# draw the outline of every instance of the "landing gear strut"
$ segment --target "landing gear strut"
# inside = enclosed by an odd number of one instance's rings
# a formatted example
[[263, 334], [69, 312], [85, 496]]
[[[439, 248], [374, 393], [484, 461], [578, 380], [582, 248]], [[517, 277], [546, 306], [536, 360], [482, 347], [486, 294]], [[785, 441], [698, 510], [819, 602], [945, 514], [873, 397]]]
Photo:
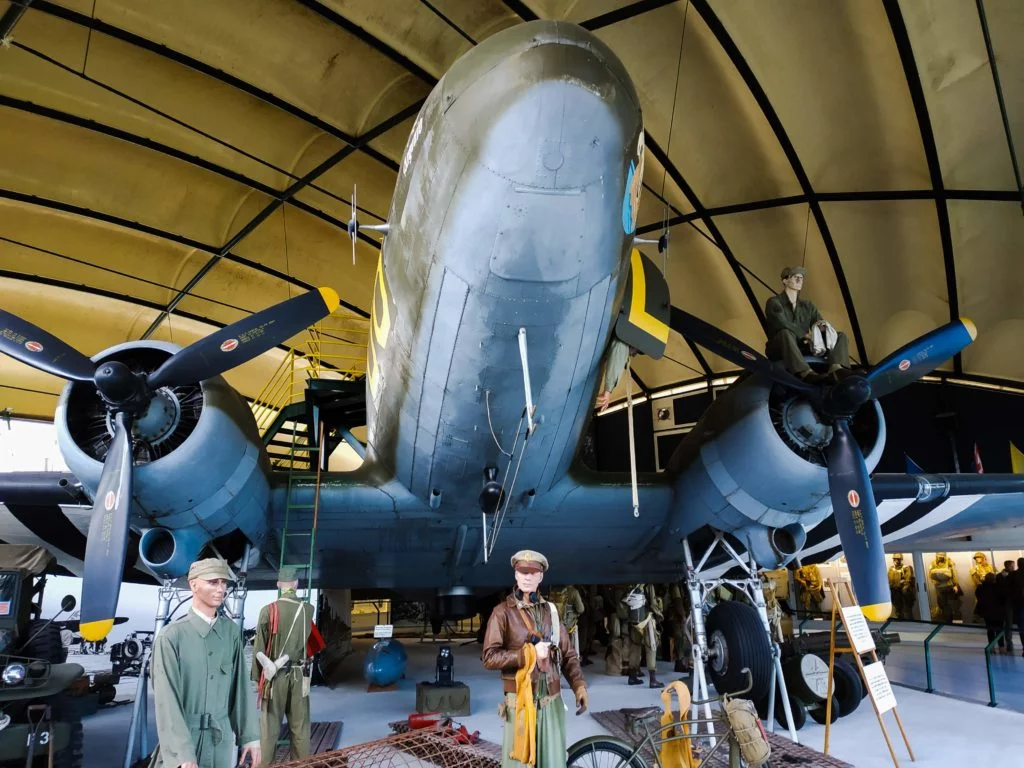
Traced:
[[[714, 540], [707, 548], [695, 568], [689, 540], [684, 538], [684, 551], [686, 567], [686, 585], [689, 593], [693, 626], [692, 660], [694, 701], [710, 699], [707, 679], [709, 675], [719, 694], [743, 689], [746, 678], [743, 668], [750, 668], [754, 686], [749, 696], [757, 702], [767, 691], [769, 706], [767, 722], [769, 730], [774, 730], [774, 709], [778, 684], [792, 741], [799, 744], [782, 669], [780, 648], [772, 636], [761, 583], [753, 557], [743, 559], [725, 539], [722, 532], [714, 530]], [[702, 572], [711, 555], [718, 546], [744, 571], [745, 578], [733, 579], [703, 577]], [[746, 595], [751, 605], [733, 601], [719, 602], [705, 617], [710, 596], [719, 586], [727, 586]], [[710, 704], [704, 704], [704, 718], [711, 720]], [[691, 705], [691, 718], [698, 719], [698, 705]], [[707, 731], [713, 736], [710, 723]]]

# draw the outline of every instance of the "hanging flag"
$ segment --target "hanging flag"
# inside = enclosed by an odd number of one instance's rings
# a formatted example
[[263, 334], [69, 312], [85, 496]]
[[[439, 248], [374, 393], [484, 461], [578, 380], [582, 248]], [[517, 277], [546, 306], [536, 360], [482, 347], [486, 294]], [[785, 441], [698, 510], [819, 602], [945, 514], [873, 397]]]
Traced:
[[975, 441], [974, 447], [973, 458], [974, 468], [975, 472], [980, 474], [984, 473], [984, 469], [981, 460], [978, 447]]
[[904, 455], [907, 474], [916, 475], [921, 475], [925, 474], [924, 469], [905, 453]]
[[1010, 452], [1012, 472], [1016, 474], [1024, 474], [1024, 453], [1014, 445], [1011, 440], [1010, 445]]

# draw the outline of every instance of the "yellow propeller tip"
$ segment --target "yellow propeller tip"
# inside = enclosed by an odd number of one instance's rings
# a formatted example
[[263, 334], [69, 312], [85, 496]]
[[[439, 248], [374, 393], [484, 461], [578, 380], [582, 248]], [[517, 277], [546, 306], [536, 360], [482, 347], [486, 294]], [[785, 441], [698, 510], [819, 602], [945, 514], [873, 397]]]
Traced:
[[861, 606], [861, 610], [867, 620], [875, 622], [880, 622], [884, 621], [890, 617], [892, 606], [891, 602], [887, 602], [870, 605]]
[[973, 321], [968, 318], [962, 317], [961, 316], [960, 321], [963, 325], [969, 334], [972, 341], [976, 339], [977, 335], [977, 330], [976, 326]]
[[332, 313], [340, 306], [340, 298], [338, 293], [333, 289], [329, 287], [320, 287], [318, 289], [321, 296], [330, 313]]
[[104, 619], [91, 622], [85, 622], [80, 624], [80, 632], [83, 639], [87, 641], [92, 642], [103, 640], [109, 633], [114, 623], [114, 619]]

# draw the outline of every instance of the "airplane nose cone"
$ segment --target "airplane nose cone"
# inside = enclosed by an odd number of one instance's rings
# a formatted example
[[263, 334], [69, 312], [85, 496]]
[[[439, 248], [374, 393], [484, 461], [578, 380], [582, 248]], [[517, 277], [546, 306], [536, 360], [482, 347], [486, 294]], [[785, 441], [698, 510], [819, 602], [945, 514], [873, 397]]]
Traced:
[[493, 36], [467, 55], [444, 77], [442, 101], [445, 119], [458, 142], [469, 148], [478, 162], [500, 176], [527, 187], [554, 190], [578, 190], [607, 178], [610, 169], [629, 164], [626, 155], [638, 153], [636, 145], [642, 125], [638, 99], [630, 78], [616, 56], [596, 37], [577, 25], [562, 22], [540, 21], [520, 25]]

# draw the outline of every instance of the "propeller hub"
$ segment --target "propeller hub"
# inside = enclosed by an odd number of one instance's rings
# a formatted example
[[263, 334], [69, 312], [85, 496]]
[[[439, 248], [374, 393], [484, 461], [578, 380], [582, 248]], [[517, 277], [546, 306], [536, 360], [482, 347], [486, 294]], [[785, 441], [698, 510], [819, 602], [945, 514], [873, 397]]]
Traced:
[[[151, 446], [158, 445], [174, 432], [179, 423], [181, 415], [181, 408], [177, 397], [167, 389], [162, 389], [155, 392], [145, 409], [133, 423], [133, 434], [136, 439], [143, 441]], [[109, 434], [114, 435], [113, 418], [108, 411], [107, 418], [107, 426]]]
[[139, 379], [133, 371], [124, 363], [114, 360], [102, 364], [96, 371], [94, 377], [94, 382], [102, 397], [108, 404], [116, 406], [130, 406], [133, 399], [141, 399], [142, 389]]
[[853, 414], [866, 402], [871, 399], [872, 393], [871, 386], [863, 376], [853, 375], [842, 380], [830, 389], [824, 400], [824, 406], [827, 412], [836, 416], [849, 416]]

